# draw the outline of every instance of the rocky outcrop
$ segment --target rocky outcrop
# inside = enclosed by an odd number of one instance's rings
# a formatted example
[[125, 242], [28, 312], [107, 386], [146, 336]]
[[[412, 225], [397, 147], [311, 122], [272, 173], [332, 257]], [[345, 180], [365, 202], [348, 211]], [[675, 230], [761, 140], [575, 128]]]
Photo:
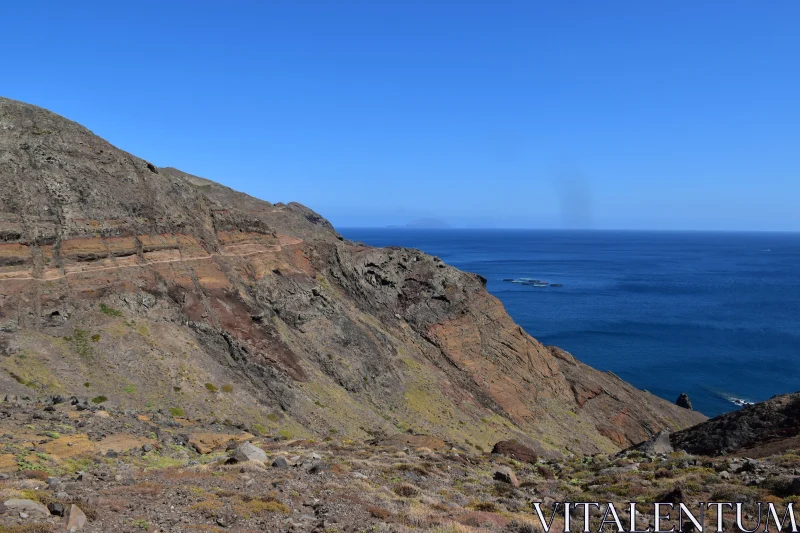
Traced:
[[800, 392], [773, 397], [769, 400], [745, 407], [740, 410], [721, 415], [696, 426], [670, 435], [673, 447], [695, 454], [714, 456], [736, 453], [750, 457], [758, 457], [775, 454], [785, 450], [797, 448], [800, 443]]
[[516, 439], [544, 454], [611, 452], [641, 441], [659, 430], [676, 430], [704, 420], [703, 416], [641, 391], [611, 374], [592, 369], [560, 349], [544, 346], [524, 332], [485, 289], [485, 278], [457, 270], [420, 251], [396, 248], [376, 249], [345, 241], [322, 216], [299, 204], [268, 203], [172, 168], [161, 168], [116, 148], [83, 127], [40, 108], [0, 98], [0, 389], [22, 397], [27, 393], [88, 395], [92, 402], [148, 410], [180, 418], [209, 418], [248, 428], [253, 433], [283, 436], [344, 435], [362, 439], [411, 434], [429, 435], [453, 445], [487, 451], [496, 441]]
[[645, 441], [624, 451], [637, 451], [649, 455], [668, 454], [674, 452], [670, 439], [670, 435], [667, 431], [662, 431]]
[[677, 399], [675, 403], [680, 407], [687, 409], [692, 410], [693, 408], [691, 401], [687, 393], [681, 393]]
[[497, 454], [512, 458], [518, 461], [534, 464], [538, 461], [538, 456], [534, 450], [516, 441], [505, 440], [495, 444], [491, 451], [492, 454]]

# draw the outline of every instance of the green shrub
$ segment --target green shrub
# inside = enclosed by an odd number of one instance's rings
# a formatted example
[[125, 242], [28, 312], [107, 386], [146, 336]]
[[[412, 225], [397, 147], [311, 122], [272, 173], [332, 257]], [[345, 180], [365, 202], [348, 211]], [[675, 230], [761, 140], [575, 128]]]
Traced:
[[216, 393], [218, 390], [218, 388], [214, 385], [211, 383], [207, 383], [206, 382], [205, 387], [209, 392]]
[[91, 399], [92, 403], [99, 404], [101, 404], [107, 401], [108, 399], [105, 395], [100, 395], [96, 397]]
[[76, 349], [79, 355], [83, 357], [87, 357], [91, 356], [91, 349], [88, 343], [89, 337], [89, 333], [88, 331], [76, 328], [74, 331], [74, 341]]
[[184, 417], [186, 412], [182, 409], [177, 407], [173, 407], [169, 409], [170, 413], [173, 417]]
[[100, 303], [100, 311], [109, 316], [113, 316], [117, 317], [122, 316], [122, 312], [116, 309], [109, 307], [104, 304]]
[[226, 393], [232, 393], [233, 389], [233, 386], [229, 384], [226, 384], [221, 387], [221, 390]]

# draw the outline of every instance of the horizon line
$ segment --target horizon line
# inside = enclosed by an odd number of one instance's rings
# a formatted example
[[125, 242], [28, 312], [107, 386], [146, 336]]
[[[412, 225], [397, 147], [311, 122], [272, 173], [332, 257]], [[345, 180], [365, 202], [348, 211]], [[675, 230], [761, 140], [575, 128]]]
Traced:
[[800, 230], [761, 230], [755, 229], [751, 230], [739, 229], [679, 229], [623, 228], [548, 228], [526, 227], [412, 227], [385, 225], [387, 226], [333, 226], [337, 231], [343, 229], [401, 230], [430, 231], [467, 231], [471, 230], [490, 231], [507, 231], [511, 230], [522, 231], [532, 231], [597, 232], [652, 232], [675, 233], [679, 232], [710, 233], [800, 233]]

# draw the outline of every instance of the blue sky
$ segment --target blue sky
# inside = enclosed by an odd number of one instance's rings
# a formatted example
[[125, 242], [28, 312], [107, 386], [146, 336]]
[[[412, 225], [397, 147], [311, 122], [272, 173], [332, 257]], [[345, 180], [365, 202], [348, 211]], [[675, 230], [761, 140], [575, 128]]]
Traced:
[[4, 49], [0, 94], [46, 107], [81, 123], [118, 146], [162, 166], [174, 166], [274, 202], [301, 201], [341, 226], [398, 225], [420, 217], [437, 217], [460, 227], [592, 227], [596, 228], [800, 230], [800, 1], [562, 2], [328, 2], [204, 2], [182, 2], [10, 2], [3, 5], [0, 41]]

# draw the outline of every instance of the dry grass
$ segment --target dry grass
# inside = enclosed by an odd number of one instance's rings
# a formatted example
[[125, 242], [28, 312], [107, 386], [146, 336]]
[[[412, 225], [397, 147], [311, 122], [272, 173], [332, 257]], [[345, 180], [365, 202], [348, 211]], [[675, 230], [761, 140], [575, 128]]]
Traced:
[[271, 498], [259, 498], [246, 501], [242, 499], [233, 504], [234, 512], [239, 516], [246, 519], [256, 516], [261, 516], [274, 513], [284, 514], [286, 515], [291, 514], [291, 509], [286, 505], [278, 501]]
[[381, 520], [386, 520], [394, 514], [392, 512], [386, 509], [380, 507], [374, 506], [369, 506], [365, 509], [370, 513], [370, 515]]
[[476, 511], [487, 512], [492, 513], [496, 513], [500, 512], [500, 508], [496, 503], [488, 501], [475, 501], [471, 503], [468, 507]]
[[0, 533], [55, 533], [56, 529], [50, 524], [37, 523], [37, 524], [7, 525], [0, 525]]
[[207, 518], [215, 518], [224, 507], [224, 502], [217, 498], [211, 498], [191, 505], [189, 508], [198, 512]]
[[43, 481], [47, 479], [50, 475], [46, 471], [40, 470], [26, 470], [19, 473], [20, 477], [28, 479], [33, 479]]
[[455, 522], [449, 522], [443, 525], [437, 526], [428, 530], [428, 533], [476, 533], [477, 529]]
[[416, 496], [420, 492], [418, 488], [408, 483], [400, 483], [393, 488], [394, 493], [401, 497], [408, 498]]

